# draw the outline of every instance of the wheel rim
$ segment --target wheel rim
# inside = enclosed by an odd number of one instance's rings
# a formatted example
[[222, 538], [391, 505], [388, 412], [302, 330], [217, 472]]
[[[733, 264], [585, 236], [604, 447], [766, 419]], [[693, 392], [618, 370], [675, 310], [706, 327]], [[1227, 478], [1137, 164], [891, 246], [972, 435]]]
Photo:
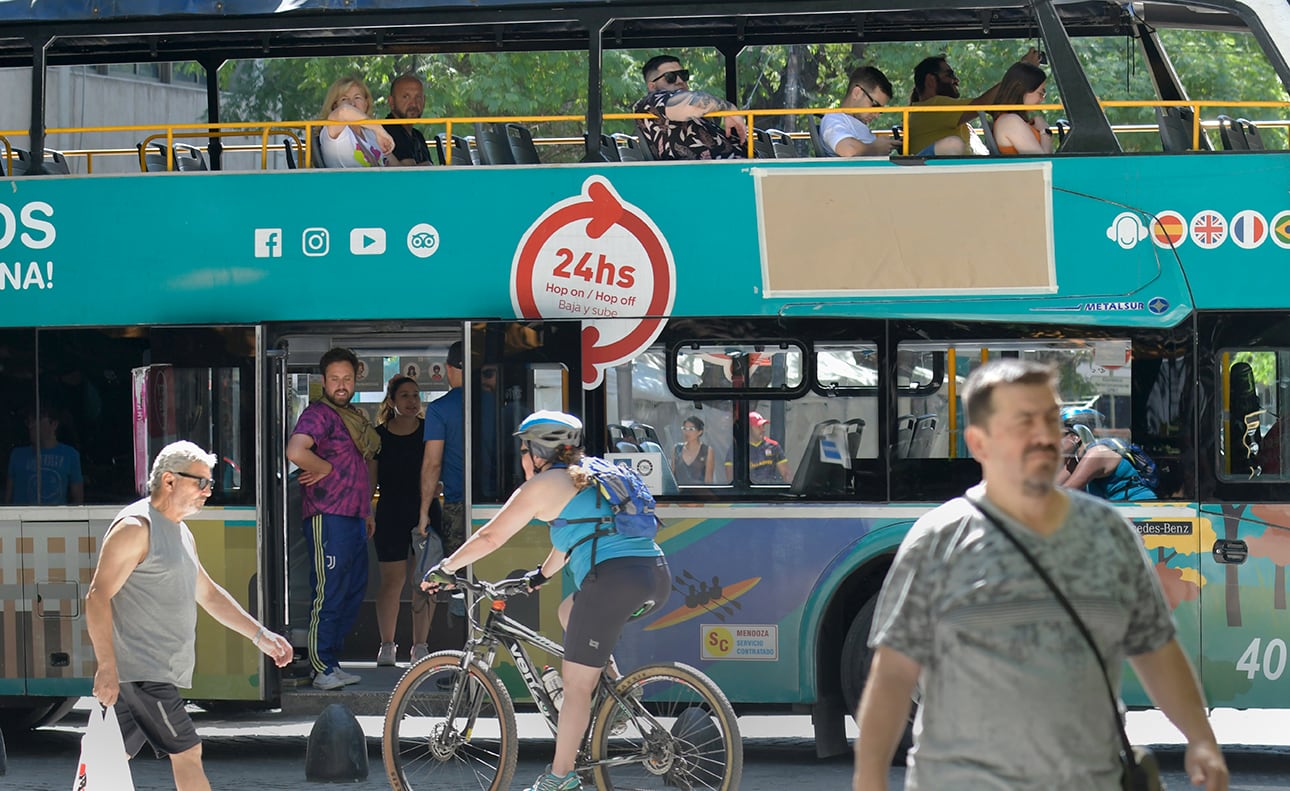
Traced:
[[[605, 727], [600, 753], [604, 762], [599, 772], [606, 781], [604, 788], [631, 789], [725, 789], [730, 787], [728, 781], [732, 735], [721, 706], [704, 688], [678, 676], [659, 674], [637, 679], [630, 693], [644, 702], [644, 713], [636, 708], [619, 727]], [[620, 705], [610, 717], [616, 722], [623, 720]]]
[[462, 713], [449, 720], [450, 693], [441, 688], [456, 683], [462, 672], [459, 666], [446, 664], [430, 668], [415, 681], [404, 697], [386, 735], [386, 748], [392, 756], [400, 779], [405, 787], [413, 791], [434, 788], [475, 789], [493, 789], [505, 764], [504, 727], [498, 715], [500, 705], [489, 687], [473, 674], [469, 675], [462, 699], [473, 698], [480, 703], [468, 738], [465, 731], [469, 722]]

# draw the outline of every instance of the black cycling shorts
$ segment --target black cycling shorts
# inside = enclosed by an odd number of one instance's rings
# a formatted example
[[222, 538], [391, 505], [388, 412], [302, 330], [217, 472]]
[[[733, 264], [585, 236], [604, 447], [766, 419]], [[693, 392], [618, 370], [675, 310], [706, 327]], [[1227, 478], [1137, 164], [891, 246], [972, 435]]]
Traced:
[[158, 758], [184, 752], [201, 743], [194, 725], [175, 686], [167, 683], [151, 682], [125, 682], [120, 684], [120, 692], [115, 707], [127, 754], [133, 758], [146, 742], [152, 746]]
[[625, 624], [647, 602], [653, 602], [654, 607], [662, 606], [671, 593], [670, 573], [664, 556], [615, 558], [599, 563], [584, 580], [581, 588], [575, 595], [565, 635], [565, 659], [583, 665], [600, 668], [606, 664]]

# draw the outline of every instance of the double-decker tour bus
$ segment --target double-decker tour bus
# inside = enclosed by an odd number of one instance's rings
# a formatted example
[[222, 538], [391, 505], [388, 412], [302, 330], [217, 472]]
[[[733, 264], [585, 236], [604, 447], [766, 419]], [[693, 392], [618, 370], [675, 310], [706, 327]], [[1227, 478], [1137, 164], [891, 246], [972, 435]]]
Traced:
[[[1047, 360], [1060, 367], [1063, 402], [1091, 410], [1092, 433], [1136, 444], [1156, 463], [1156, 499], [1119, 505], [1140, 529], [1212, 706], [1286, 707], [1286, 567], [1290, 562], [1290, 472], [1278, 422], [1290, 396], [1290, 324], [1286, 321], [1290, 219], [1286, 132], [1290, 9], [1275, 0], [1172, 2], [870, 2], [414, 2], [188, 3], [180, 14], [125, 0], [109, 5], [1, 4], [0, 65], [29, 70], [30, 127], [1, 131], [7, 176], [0, 183], [0, 451], [11, 460], [0, 518], [0, 716], [8, 728], [53, 721], [90, 688], [95, 663], [81, 605], [109, 519], [138, 494], [150, 458], [163, 443], [189, 438], [219, 455], [213, 497], [190, 523], [207, 570], [246, 606], [299, 642], [309, 595], [295, 474], [283, 451], [297, 413], [320, 388], [318, 357], [331, 346], [351, 347], [362, 361], [356, 402], [373, 412], [392, 373], [413, 371], [427, 401], [444, 394], [440, 371], [453, 341], [466, 347], [467, 503], [477, 528], [523, 479], [510, 428], [533, 409], [562, 408], [584, 418], [590, 451], [636, 467], [658, 495], [674, 595], [626, 632], [617, 656], [625, 667], [662, 658], [693, 663], [719, 683], [737, 709], [810, 712], [821, 754], [845, 749], [843, 724], [863, 685], [873, 603], [902, 535], [921, 514], [976, 482], [980, 471], [965, 449], [957, 391], [974, 366], [1002, 355]], [[746, 61], [799, 58], [833, 46], [831, 86], [865, 58], [887, 67], [897, 87], [884, 124], [909, 126], [907, 65], [944, 49], [955, 64], [987, 51], [995, 75], [1032, 46], [1044, 50], [1060, 143], [1051, 157], [808, 157], [811, 109], [766, 157], [706, 163], [620, 162], [634, 141], [608, 135], [628, 107], [606, 106], [602, 90], [611, 54], [709, 50], [725, 72], [725, 94], [742, 108], [760, 88], [740, 82]], [[474, 166], [470, 151], [484, 152], [488, 118], [426, 118], [458, 165], [369, 172], [265, 166], [310, 161], [317, 122], [268, 118], [241, 126], [221, 122], [220, 65], [321, 54], [578, 52], [586, 105], [575, 115], [582, 161]], [[190, 142], [205, 171], [104, 173], [120, 144], [94, 144], [93, 117], [59, 128], [46, 119], [75, 98], [57, 94], [54, 67], [194, 62], [206, 69], [208, 115], [130, 131], [142, 144], [125, 158]], [[361, 688], [325, 693], [202, 616], [191, 700], [309, 710], [335, 700], [377, 714], [398, 670], [369, 672]], [[547, 551], [545, 531], [534, 526], [473, 570], [485, 579], [532, 567]], [[714, 463], [699, 481], [676, 475], [686, 426], [699, 427]], [[554, 635], [560, 591], [547, 590], [511, 609]], [[347, 660], [371, 661], [378, 645], [370, 600], [347, 646]], [[431, 647], [460, 645], [463, 619], [438, 607]], [[787, 123], [760, 103], [752, 126]], [[1127, 701], [1148, 704], [1136, 681], [1126, 680]], [[547, 73], [513, 89], [540, 93]], [[767, 465], [767, 437], [784, 451]], [[22, 477], [24, 453], [42, 474]]]

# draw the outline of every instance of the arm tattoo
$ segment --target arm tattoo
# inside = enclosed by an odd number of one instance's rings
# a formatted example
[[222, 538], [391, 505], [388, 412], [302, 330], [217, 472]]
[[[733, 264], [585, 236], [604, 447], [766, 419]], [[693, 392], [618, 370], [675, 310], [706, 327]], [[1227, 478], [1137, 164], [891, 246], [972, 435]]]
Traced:
[[702, 110], [704, 114], [709, 112], [738, 109], [732, 103], [701, 91], [680, 91], [667, 98], [667, 106], [674, 106], [688, 105]]

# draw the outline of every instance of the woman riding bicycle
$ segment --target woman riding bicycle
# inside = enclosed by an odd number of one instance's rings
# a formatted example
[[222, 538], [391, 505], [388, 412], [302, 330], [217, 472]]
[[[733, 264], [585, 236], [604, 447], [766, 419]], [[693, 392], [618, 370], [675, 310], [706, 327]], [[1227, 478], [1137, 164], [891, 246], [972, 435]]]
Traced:
[[569, 565], [575, 590], [557, 609], [565, 634], [562, 672], [564, 687], [553, 763], [527, 791], [567, 791], [582, 787], [574, 769], [576, 756], [590, 720], [592, 693], [627, 620], [648, 603], [661, 604], [670, 595], [670, 574], [661, 549], [651, 538], [611, 534], [584, 541], [613, 516], [609, 505], [597, 492], [590, 474], [579, 466], [584, 456], [581, 420], [571, 415], [554, 411], [538, 411], [522, 421], [517, 432], [526, 482], [517, 489], [498, 513], [457, 551], [429, 572], [421, 587], [429, 592], [450, 584], [456, 572], [499, 548], [534, 519], [558, 523], [549, 527], [553, 548], [541, 565], [526, 575], [530, 589], [536, 589]]

